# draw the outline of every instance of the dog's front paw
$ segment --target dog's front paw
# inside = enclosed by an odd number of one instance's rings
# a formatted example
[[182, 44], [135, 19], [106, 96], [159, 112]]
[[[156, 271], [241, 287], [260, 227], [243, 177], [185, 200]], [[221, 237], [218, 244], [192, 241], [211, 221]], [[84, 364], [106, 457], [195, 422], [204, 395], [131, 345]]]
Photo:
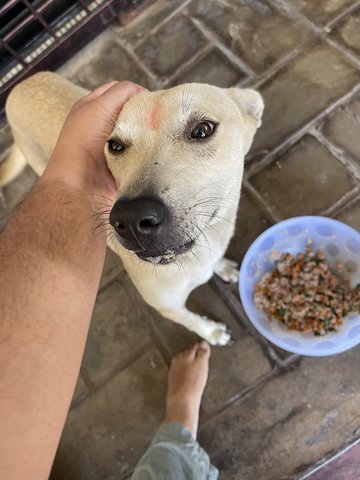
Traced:
[[223, 346], [228, 344], [231, 340], [231, 336], [225, 324], [209, 321], [210, 325], [209, 326], [209, 332], [204, 335], [204, 339], [210, 344], [216, 346]]
[[238, 264], [234, 261], [225, 258], [221, 258], [215, 266], [215, 272], [223, 281], [231, 283], [237, 283], [239, 276], [239, 269]]

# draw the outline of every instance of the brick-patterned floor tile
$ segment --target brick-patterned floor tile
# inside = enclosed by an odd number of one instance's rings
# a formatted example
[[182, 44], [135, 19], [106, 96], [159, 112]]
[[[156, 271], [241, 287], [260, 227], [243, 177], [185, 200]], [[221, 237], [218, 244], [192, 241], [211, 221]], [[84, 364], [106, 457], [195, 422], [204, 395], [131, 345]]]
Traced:
[[[220, 296], [215, 286], [209, 283], [196, 289], [191, 295], [187, 305], [190, 310], [226, 324], [231, 332], [233, 342], [230, 346], [220, 347], [212, 347], [212, 351], [209, 377], [202, 404], [205, 411], [210, 412], [220, 408], [235, 395], [239, 393], [254, 383], [261, 377], [270, 372], [271, 368], [269, 363], [261, 348], [253, 337], [248, 334], [238, 323]], [[172, 322], [153, 315], [157, 335], [162, 339], [162, 343], [170, 358], [184, 348], [192, 344], [195, 338], [192, 334], [184, 329], [180, 332], [178, 327]]]
[[[98, 383], [109, 377], [116, 369], [128, 362], [150, 342], [145, 319], [143, 312], [138, 305], [134, 304], [128, 294], [126, 288], [130, 280], [124, 275], [122, 279], [114, 282], [98, 295], [89, 332], [82, 366], [88, 374], [92, 382]], [[128, 288], [133, 288], [130, 284]]]
[[249, 480], [260, 479], [267, 480], [292, 479], [307, 466], [340, 448], [346, 440], [353, 439], [359, 426], [358, 411], [360, 396], [355, 379], [358, 375], [358, 366], [360, 359], [360, 348], [330, 358], [304, 358], [297, 369], [274, 378], [239, 404], [227, 410], [207, 423], [200, 432], [200, 441], [209, 453], [212, 460], [223, 473], [222, 479], [231, 480]]
[[305, 477], [304, 480], [358, 480], [360, 477], [360, 443], [357, 443], [339, 455], [317, 471]]
[[286, 0], [286, 2], [293, 6], [305, 15], [315, 23], [321, 25], [322, 25], [330, 21], [338, 15], [348, 7], [355, 3], [355, 0], [323, 0], [319, 1], [309, 0]]
[[142, 71], [126, 51], [119, 44], [116, 40], [116, 35], [109, 30], [102, 35], [98, 37], [63, 66], [58, 72], [69, 78], [76, 83], [89, 89], [93, 89], [100, 85], [112, 80], [130, 80], [146, 87], [152, 89], [153, 85], [151, 81]]
[[232, 332], [233, 343], [225, 347], [214, 347], [211, 354], [209, 377], [203, 398], [202, 405], [205, 412], [212, 412], [221, 408], [225, 403], [230, 401], [236, 396], [255, 383], [271, 371], [271, 366], [262, 349], [255, 339], [244, 330]]
[[114, 30], [118, 35], [129, 43], [135, 45], [142, 41], [146, 36], [172, 13], [175, 9], [180, 7], [186, 3], [186, 0], [159, 0], [156, 1], [131, 23], [125, 27], [114, 26]]
[[136, 49], [136, 51], [143, 63], [160, 77], [171, 75], [180, 67], [182, 63], [191, 59], [201, 48], [206, 46], [207, 42], [200, 32], [197, 30], [187, 18], [179, 14], [167, 23], [154, 35], [149, 38], [143, 45]]
[[265, 108], [262, 126], [256, 136], [252, 151], [271, 150], [293, 132], [315, 117], [329, 104], [343, 95], [360, 80], [360, 73], [346, 61], [342, 57], [339, 53], [323, 44], [319, 44], [297, 57], [261, 87], [265, 102]]
[[237, 218], [235, 233], [227, 250], [226, 256], [240, 263], [247, 250], [253, 241], [266, 229], [271, 226], [271, 224], [259, 206], [248, 192], [243, 192], [240, 201]]
[[162, 419], [164, 412], [165, 389], [167, 373], [167, 368], [157, 350], [152, 350], [123, 371], [102, 389], [87, 397], [78, 407], [71, 410], [68, 416], [55, 462], [51, 480], [79, 480], [120, 479], [134, 467], [148, 446]]
[[347, 104], [342, 106], [331, 115], [327, 117], [320, 128], [325, 137], [337, 146], [343, 149], [347, 152], [360, 163], [360, 137], [359, 133], [360, 123], [360, 96], [357, 96], [354, 100]]
[[349, 225], [359, 231], [360, 231], [360, 201], [358, 200], [357, 202], [353, 203], [336, 216], [335, 218]]
[[360, 7], [349, 16], [338, 24], [332, 33], [332, 37], [336, 40], [340, 41], [343, 45], [352, 50], [358, 55], [360, 55]]
[[218, 86], [224, 88], [230, 87], [241, 80], [245, 78], [245, 74], [236, 67], [220, 52], [216, 50], [211, 51], [206, 53], [205, 57], [199, 61], [188, 70], [175, 79], [172, 83], [174, 85], [193, 82], [200, 83], [206, 83]]
[[282, 15], [265, 0], [254, 2], [250, 2], [246, 0], [228, 0], [224, 2], [217, 2], [205, 0], [194, 0], [188, 8], [189, 14], [201, 20], [219, 36], [231, 50], [256, 71], [260, 72], [271, 66], [294, 48], [299, 46], [311, 36], [307, 28], [289, 20]]
[[282, 156], [251, 179], [252, 184], [272, 207], [280, 218], [284, 218], [307, 214], [318, 214], [329, 207], [355, 186], [355, 181], [339, 160], [335, 159], [329, 151], [313, 137], [307, 136]]

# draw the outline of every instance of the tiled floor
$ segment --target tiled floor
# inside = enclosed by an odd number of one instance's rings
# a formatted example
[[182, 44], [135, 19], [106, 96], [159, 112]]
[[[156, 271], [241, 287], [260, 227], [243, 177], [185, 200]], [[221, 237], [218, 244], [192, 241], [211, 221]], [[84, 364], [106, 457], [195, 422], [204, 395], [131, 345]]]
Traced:
[[[60, 69], [63, 74], [90, 89], [110, 79], [131, 79], [151, 89], [165, 88], [188, 81], [206, 82], [225, 87], [236, 85], [256, 87], [263, 94], [266, 105], [263, 125], [248, 156], [236, 234], [229, 248], [229, 256], [240, 262], [250, 243], [265, 229], [278, 220], [301, 214], [326, 214], [360, 229], [360, 96], [360, 2], [353, 0], [159, 0], [128, 26], [114, 25]], [[358, 375], [360, 359], [360, 348], [329, 358], [299, 358], [273, 347], [256, 333], [242, 312], [236, 291], [216, 279], [195, 291], [191, 298], [191, 307], [226, 322], [232, 330], [234, 342], [230, 347], [213, 349], [209, 382], [204, 395], [200, 440], [221, 472], [223, 480], [285, 480], [298, 478], [360, 436]], [[171, 356], [195, 338], [190, 333], [164, 319], [143, 303], [115, 255], [109, 252], [95, 309], [80, 377], [52, 474], [52, 480], [127, 479], [150, 441], [163, 415], [167, 367]], [[352, 480], [359, 477], [360, 452], [355, 446], [351, 458], [339, 456], [342, 470], [331, 463], [314, 473], [310, 480]], [[10, 212], [35, 179], [34, 174], [27, 168], [18, 179], [0, 192], [1, 218]], [[0, 148], [4, 153], [11, 142], [10, 130], [4, 125], [0, 135]]]
[[313, 472], [306, 476], [300, 480], [358, 480], [360, 477], [360, 444], [358, 441], [357, 443], [349, 447], [321, 466]]

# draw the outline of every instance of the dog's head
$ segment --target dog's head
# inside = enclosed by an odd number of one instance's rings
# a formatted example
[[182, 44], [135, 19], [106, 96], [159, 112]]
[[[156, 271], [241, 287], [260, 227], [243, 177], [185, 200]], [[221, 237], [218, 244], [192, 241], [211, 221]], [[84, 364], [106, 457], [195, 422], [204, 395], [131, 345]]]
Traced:
[[184, 84], [168, 90], [142, 93], [132, 98], [123, 108], [105, 149], [108, 165], [115, 179], [118, 189], [117, 199], [110, 214], [110, 222], [115, 232], [116, 239], [123, 247], [136, 253], [139, 258], [156, 263], [166, 264], [176, 260], [177, 256], [191, 249], [202, 235], [206, 236], [206, 230], [232, 209], [234, 218], [239, 198], [243, 169], [244, 157], [249, 149], [256, 130], [260, 125], [263, 108], [262, 97], [251, 89], [223, 89], [203, 84]]

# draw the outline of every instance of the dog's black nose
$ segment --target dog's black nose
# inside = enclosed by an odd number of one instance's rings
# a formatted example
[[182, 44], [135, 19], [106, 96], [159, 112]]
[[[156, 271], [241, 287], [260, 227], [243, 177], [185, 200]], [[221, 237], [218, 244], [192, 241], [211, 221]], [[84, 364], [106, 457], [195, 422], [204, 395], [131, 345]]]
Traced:
[[110, 214], [109, 221], [120, 237], [126, 241], [126, 247], [134, 250], [154, 248], [154, 244], [160, 236], [165, 226], [168, 222], [169, 212], [163, 203], [157, 199], [140, 197], [133, 199], [120, 199], [114, 205]]

